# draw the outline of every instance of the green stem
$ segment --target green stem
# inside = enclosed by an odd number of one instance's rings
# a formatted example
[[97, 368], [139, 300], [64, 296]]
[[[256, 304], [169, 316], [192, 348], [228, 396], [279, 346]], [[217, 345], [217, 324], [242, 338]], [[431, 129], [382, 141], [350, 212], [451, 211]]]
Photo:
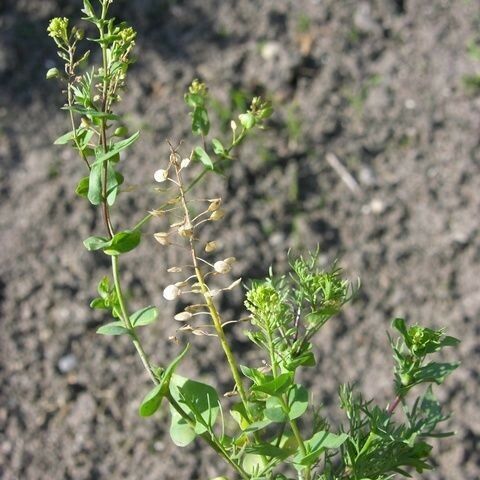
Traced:
[[115, 289], [119, 303], [123, 322], [125, 326], [129, 331], [131, 335], [132, 341], [140, 357], [143, 364], [153, 383], [158, 384], [158, 380], [155, 375], [152, 368], [148, 357], [134, 328], [131, 323], [127, 309], [125, 299], [123, 294], [119, 277], [119, 271], [118, 256], [115, 255], [111, 257], [112, 259], [112, 270]]

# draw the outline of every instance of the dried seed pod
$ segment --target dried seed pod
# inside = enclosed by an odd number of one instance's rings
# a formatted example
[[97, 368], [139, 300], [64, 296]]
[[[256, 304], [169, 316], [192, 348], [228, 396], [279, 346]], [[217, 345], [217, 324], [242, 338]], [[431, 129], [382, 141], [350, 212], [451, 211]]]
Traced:
[[221, 260], [214, 263], [213, 267], [214, 267], [215, 272], [222, 274], [228, 273], [231, 269], [231, 267], [229, 263], [225, 261]]
[[217, 221], [223, 218], [225, 214], [225, 213], [223, 210], [219, 209], [212, 212], [209, 218], [209, 220], [213, 221]]
[[151, 215], [156, 217], [160, 217], [164, 215], [165, 215], [166, 212], [163, 210], [159, 209], [155, 209], [148, 212]]
[[161, 183], [167, 180], [168, 176], [168, 170], [164, 169], [159, 169], [154, 172], [154, 180], [159, 183]]
[[180, 288], [184, 287], [188, 285], [188, 283], [185, 279], [185, 281], [176, 282], [174, 285], [179, 288]]
[[204, 250], [208, 253], [215, 251], [218, 247], [218, 243], [215, 241], [209, 241], [205, 246]]
[[231, 283], [228, 287], [224, 288], [224, 290], [231, 290], [241, 283], [242, 278], [240, 278]]
[[163, 293], [163, 297], [167, 300], [171, 301], [176, 299], [181, 293], [181, 290], [175, 285], [169, 285], [164, 289]]
[[193, 235], [193, 228], [190, 224], [186, 224], [181, 226], [180, 226], [178, 230], [179, 235], [185, 238], [191, 238]]
[[167, 272], [170, 273], [178, 273], [182, 272], [182, 268], [180, 267], [171, 267], [167, 269]]
[[158, 232], [154, 234], [154, 238], [155, 238], [157, 242], [164, 246], [166, 246], [170, 245], [169, 234], [166, 232]]
[[214, 199], [210, 199], [208, 200], [210, 203], [208, 208], [207, 211], [212, 212], [213, 212], [219, 209], [221, 202], [221, 198], [216, 198]]
[[224, 260], [224, 262], [225, 262], [230, 265], [233, 265], [231, 264], [235, 263], [236, 259], [235, 257], [229, 257]]
[[181, 169], [187, 168], [190, 163], [190, 158], [185, 158], [183, 159], [182, 160], [180, 166]]
[[192, 314], [202, 312], [208, 306], [205, 304], [194, 304], [189, 306], [187, 306], [184, 310]]
[[174, 318], [177, 321], [188, 321], [192, 316], [192, 314], [190, 312], [184, 311], [175, 315]]

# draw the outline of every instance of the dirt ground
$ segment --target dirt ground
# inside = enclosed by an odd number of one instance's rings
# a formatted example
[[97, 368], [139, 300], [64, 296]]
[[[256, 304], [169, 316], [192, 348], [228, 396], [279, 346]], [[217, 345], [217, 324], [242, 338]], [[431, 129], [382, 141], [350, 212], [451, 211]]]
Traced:
[[[336, 393], [339, 383], [354, 382], [363, 393], [385, 403], [391, 398], [391, 363], [386, 332], [392, 317], [403, 316], [410, 322], [445, 328], [463, 341], [451, 358], [460, 357], [463, 366], [436, 392], [453, 416], [447, 426], [458, 434], [440, 442], [434, 453], [435, 472], [420, 476], [425, 479], [474, 480], [480, 478], [478, 393], [479, 389], [480, 238], [478, 217], [480, 209], [480, 92], [464, 79], [480, 72], [480, 62], [467, 47], [480, 39], [480, 4], [473, 0], [371, 0], [255, 0], [115, 0], [115, 12], [138, 29], [137, 62], [132, 69], [123, 107], [129, 127], [143, 131], [123, 169], [131, 184], [143, 185], [122, 198], [113, 222], [129, 227], [158, 200], [152, 190], [152, 172], [167, 159], [166, 138], [188, 138], [188, 119], [181, 95], [192, 78], [200, 77], [209, 84], [216, 114], [225, 117], [253, 93], [264, 93], [274, 101], [277, 110], [268, 130], [243, 148], [225, 181], [211, 178], [205, 184], [209, 196], [223, 195], [228, 216], [218, 231], [226, 254], [239, 258], [235, 273], [245, 278], [264, 276], [270, 266], [284, 272], [288, 248], [301, 252], [320, 244], [324, 263], [337, 259], [350, 279], [362, 278], [360, 294], [339, 318], [332, 320], [317, 339], [318, 372], [307, 378], [332, 418], [337, 418]], [[83, 171], [81, 163], [68, 149], [52, 146], [53, 140], [68, 128], [57, 83], [44, 81], [46, 69], [58, 65], [55, 48], [45, 32], [49, 18], [61, 15], [79, 17], [80, 0], [3, 0], [0, 4], [0, 382], [0, 477], [5, 480], [110, 479], [207, 479], [226, 471], [198, 442], [183, 451], [170, 443], [166, 413], [145, 421], [137, 416], [138, 403], [148, 389], [148, 380], [127, 339], [96, 336], [95, 329], [106, 319], [88, 308], [97, 282], [109, 270], [107, 261], [84, 250], [81, 241], [93, 232], [102, 233], [101, 217], [72, 193]], [[174, 331], [171, 305], [165, 306], [160, 295], [167, 282], [166, 265], [179, 260], [171, 251], [165, 253], [148, 236], [139, 251], [125, 257], [123, 274], [133, 305], [160, 304], [164, 315], [145, 336], [146, 346], [159, 364], [170, 359], [176, 349], [166, 340]], [[199, 339], [184, 367], [187, 371], [227, 389], [226, 373], [214, 369], [221, 356], [215, 342]], [[328, 153], [335, 154], [359, 185], [353, 192], [325, 160]], [[222, 301], [228, 317], [243, 310], [240, 290]], [[238, 352], [252, 362], [240, 327], [234, 330]]]

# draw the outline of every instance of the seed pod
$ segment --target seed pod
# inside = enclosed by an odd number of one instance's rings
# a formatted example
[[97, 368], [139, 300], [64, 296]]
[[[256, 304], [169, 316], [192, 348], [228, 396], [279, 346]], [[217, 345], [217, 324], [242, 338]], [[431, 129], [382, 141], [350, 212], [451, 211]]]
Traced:
[[167, 300], [171, 301], [176, 299], [181, 293], [181, 290], [175, 285], [169, 285], [164, 289], [163, 293], [163, 297]]
[[225, 213], [223, 210], [220, 209], [213, 211], [208, 220], [217, 221], [223, 218], [225, 214]]
[[167, 269], [167, 272], [170, 273], [178, 273], [182, 272], [182, 268], [180, 267], [171, 267]]
[[208, 306], [205, 304], [192, 304], [194, 305], [187, 306], [184, 310], [192, 314], [194, 313], [198, 313], [204, 311], [204, 309]]
[[185, 158], [183, 159], [182, 160], [180, 166], [181, 169], [187, 168], [190, 163], [190, 158]]
[[228, 273], [231, 269], [231, 268], [230, 264], [225, 261], [221, 260], [214, 263], [213, 267], [214, 267], [215, 272], [222, 274]]
[[221, 202], [221, 198], [218, 198], [214, 199], [209, 199], [210, 204], [207, 210], [207, 211], [212, 212], [218, 210], [220, 206]]
[[236, 258], [234, 257], [229, 257], [224, 260], [227, 264], [232, 265], [234, 262], [235, 264]]
[[158, 169], [154, 174], [154, 180], [159, 183], [161, 183], [167, 180], [168, 176], [168, 170], [164, 169]]
[[181, 236], [185, 238], [191, 238], [193, 235], [193, 229], [191, 225], [190, 224], [186, 224], [184, 225], [179, 227], [178, 232], [180, 235]]
[[154, 238], [158, 241], [157, 242], [164, 246], [166, 246], [170, 245], [169, 234], [165, 232], [158, 232], [154, 234]]
[[208, 253], [215, 251], [218, 247], [218, 243], [215, 241], [209, 241], [205, 246], [204, 250]]
[[188, 321], [192, 316], [192, 314], [186, 311], [184, 311], [175, 315], [174, 318], [177, 321]]
[[231, 290], [241, 283], [242, 278], [240, 278], [236, 280], [223, 290]]

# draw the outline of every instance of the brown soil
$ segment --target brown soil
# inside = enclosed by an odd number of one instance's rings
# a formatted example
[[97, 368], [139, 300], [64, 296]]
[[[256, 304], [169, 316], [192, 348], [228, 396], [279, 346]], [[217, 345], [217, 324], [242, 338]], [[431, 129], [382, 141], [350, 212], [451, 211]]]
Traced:
[[[181, 94], [196, 75], [206, 80], [218, 105], [229, 105], [232, 92], [265, 93], [275, 101], [277, 112], [268, 131], [244, 147], [225, 180], [209, 179], [206, 184], [209, 196], [221, 194], [226, 198], [227, 220], [217, 232], [225, 244], [224, 253], [240, 259], [235, 273], [245, 278], [265, 275], [269, 265], [284, 271], [288, 247], [301, 252], [320, 243], [325, 264], [337, 257], [349, 278], [362, 278], [360, 294], [339, 319], [332, 320], [316, 341], [320, 369], [307, 380], [334, 419], [338, 383], [356, 382], [360, 390], [384, 403], [391, 397], [391, 364], [386, 333], [391, 318], [402, 315], [411, 322], [448, 328], [448, 332], [461, 338], [461, 367], [437, 393], [453, 417], [447, 424], [458, 435], [440, 442], [433, 457], [437, 470], [420, 478], [474, 480], [480, 478], [478, 392], [480, 241], [478, 215], [480, 207], [480, 95], [464, 87], [462, 78], [480, 71], [480, 62], [467, 54], [467, 44], [479, 37], [480, 11], [476, 1], [355, 0], [241, 0], [116, 0], [115, 11], [138, 29], [138, 61], [132, 69], [123, 107], [130, 128], [142, 130], [142, 137], [123, 166], [130, 183], [148, 185], [122, 197], [114, 221], [127, 227], [156, 202], [151, 183], [152, 173], [167, 157], [166, 137], [187, 138], [189, 124]], [[81, 243], [91, 232], [102, 233], [101, 217], [72, 193], [83, 167], [68, 149], [52, 147], [52, 141], [67, 129], [58, 85], [44, 80], [46, 69], [59, 63], [52, 43], [45, 32], [49, 17], [61, 15], [78, 17], [80, 0], [5, 0], [0, 3], [0, 213], [1, 230], [0, 271], [0, 477], [6, 480], [63, 479], [208, 479], [226, 470], [198, 443], [182, 451], [170, 443], [166, 413], [145, 421], [137, 416], [138, 403], [148, 388], [148, 380], [127, 339], [97, 337], [95, 330], [105, 319], [87, 308], [97, 282], [109, 269], [104, 258], [85, 252]], [[164, 266], [178, 260], [172, 252], [167, 255], [148, 237], [138, 252], [125, 257], [124, 279], [134, 305], [162, 304], [161, 291], [167, 280]], [[215, 370], [221, 355], [214, 343], [199, 340], [183, 368], [227, 390], [226, 374]], [[165, 340], [174, 330], [170, 304], [159, 322], [145, 334], [145, 343], [158, 363], [166, 362], [176, 349]], [[360, 185], [355, 195], [325, 160], [328, 151], [336, 155]], [[228, 316], [242, 311], [240, 290], [222, 301]], [[241, 328], [234, 329], [238, 350], [251, 360]]]

